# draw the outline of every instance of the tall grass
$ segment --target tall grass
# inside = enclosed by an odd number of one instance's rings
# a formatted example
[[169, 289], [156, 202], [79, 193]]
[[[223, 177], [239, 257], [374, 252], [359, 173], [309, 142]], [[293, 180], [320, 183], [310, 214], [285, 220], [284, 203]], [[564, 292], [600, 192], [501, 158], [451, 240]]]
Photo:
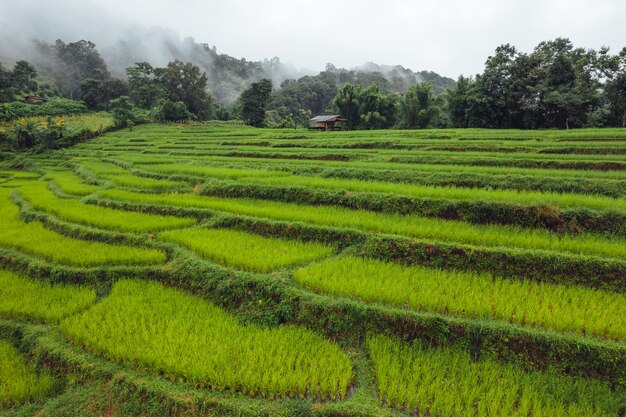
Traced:
[[95, 302], [96, 298], [95, 291], [91, 289], [75, 287], [67, 285], [53, 285], [38, 282], [27, 279], [8, 271], [0, 270], [0, 316], [15, 318], [33, 318], [53, 322], [57, 322], [69, 315], [83, 310]]
[[19, 209], [10, 199], [11, 189], [0, 189], [0, 246], [14, 248], [24, 252], [50, 260], [57, 263], [80, 266], [88, 266], [112, 264], [157, 264], [165, 261], [164, 253], [155, 249], [138, 248], [122, 245], [113, 245], [76, 239], [64, 236], [44, 228], [40, 222], [25, 223], [19, 216]]
[[587, 255], [595, 255], [605, 257], [626, 258], [626, 241], [621, 238], [607, 238], [591, 235], [558, 235], [545, 230], [532, 229], [510, 226], [488, 225], [475, 225], [464, 222], [428, 218], [412, 215], [407, 216], [326, 206], [310, 206], [262, 200], [207, 197], [194, 194], [175, 194], [157, 195], [134, 193], [121, 190], [104, 190], [100, 196], [118, 200], [178, 206], [187, 206], [211, 209], [233, 213], [280, 220], [304, 222], [313, 224], [361, 229], [375, 232], [401, 235], [418, 238], [492, 247], [512, 247], [526, 249], [538, 249]]
[[0, 407], [11, 407], [25, 401], [38, 399], [45, 396], [54, 386], [54, 380], [51, 376], [44, 374], [37, 374], [32, 366], [28, 365], [13, 346], [7, 341], [0, 340]]
[[525, 326], [586, 334], [622, 341], [626, 341], [626, 296], [593, 289], [544, 283], [528, 280], [522, 281], [496, 278], [488, 274], [452, 271], [421, 267], [408, 267], [382, 261], [353, 257], [331, 259], [311, 264], [294, 271], [294, 280], [313, 291], [372, 302], [388, 304], [423, 311], [431, 311], [447, 314], [484, 319], [504, 320]]
[[33, 181], [32, 179], [10, 179], [3, 182], [0, 182], [0, 188], [13, 189], [17, 189], [25, 186], [29, 186], [32, 185]]
[[419, 416], [448, 417], [474, 416], [479, 417], [537, 417], [541, 416], [570, 417], [621, 416], [626, 398], [623, 391], [612, 392], [609, 386], [604, 382], [537, 372], [527, 372], [514, 365], [500, 363], [488, 358], [477, 361], [472, 360], [467, 352], [446, 349], [442, 350], [429, 350], [416, 343], [412, 345], [403, 344], [383, 336], [368, 337], [367, 345], [375, 367], [378, 390], [381, 401], [388, 405], [414, 413]]
[[199, 386], [220, 390], [239, 391], [251, 396], [277, 397], [316, 396], [335, 399], [344, 397], [352, 378], [352, 368], [348, 358], [340, 349], [320, 336], [298, 327], [263, 328], [241, 324], [222, 310], [201, 299], [173, 289], [166, 289], [159, 283], [124, 280], [115, 285], [110, 296], [83, 314], [68, 318], [61, 322], [61, 330], [71, 339], [113, 360], [136, 364], [172, 378], [183, 378]]
[[98, 159], [91, 156], [83, 156], [73, 159], [76, 161], [82, 166], [91, 171], [97, 176], [118, 175], [122, 175], [128, 173], [125, 169], [115, 164], [108, 162], [104, 162]]
[[265, 237], [239, 231], [224, 229], [185, 229], [179, 230], [166, 231], [159, 234], [160, 238], [182, 244], [197, 253], [215, 262], [249, 271], [268, 272], [282, 267], [314, 260], [330, 254], [333, 250], [331, 247], [319, 244]]
[[35, 182], [30, 186], [20, 188], [21, 195], [32, 204], [34, 208], [52, 213], [64, 220], [83, 224], [99, 228], [130, 232], [146, 232], [193, 225], [196, 221], [191, 218], [182, 218], [171, 216], [156, 215], [132, 212], [83, 204], [78, 201], [70, 199], [62, 199], [55, 196], [53, 192], [49, 190], [44, 182]]

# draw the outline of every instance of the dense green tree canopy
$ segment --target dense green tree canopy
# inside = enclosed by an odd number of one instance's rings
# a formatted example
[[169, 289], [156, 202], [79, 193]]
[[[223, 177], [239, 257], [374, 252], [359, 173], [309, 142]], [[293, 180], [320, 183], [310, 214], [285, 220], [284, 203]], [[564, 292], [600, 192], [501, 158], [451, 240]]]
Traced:
[[115, 125], [122, 127], [132, 125], [136, 119], [136, 115], [133, 111], [133, 106], [128, 96], [122, 96], [118, 98], [113, 100], [109, 104], [109, 110], [113, 116]]
[[44, 64], [53, 75], [57, 84], [64, 95], [70, 98], [75, 99], [79, 97], [80, 82], [88, 78], [102, 80], [109, 77], [107, 67], [96, 48], [96, 45], [90, 41], [82, 40], [75, 42], [66, 43], [59, 39], [52, 46], [44, 43], [39, 43], [39, 49], [46, 58]]
[[169, 63], [167, 67], [163, 70], [161, 77], [161, 81], [169, 100], [173, 102], [180, 102], [184, 103], [188, 110], [202, 120], [208, 119], [212, 114], [212, 101], [207, 89], [208, 76], [204, 73], [200, 73], [200, 68], [190, 63], [184, 63], [178, 60]]
[[[348, 119], [348, 126], [354, 129], [448, 127], [517, 128], [521, 129], [626, 126], [626, 48], [614, 55], [605, 47], [596, 50], [576, 47], [568, 38], [540, 42], [530, 53], [523, 52], [508, 44], [498, 46], [493, 55], [488, 57], [483, 72], [472, 77], [460, 77], [456, 82], [431, 72], [414, 72], [400, 66], [383, 66], [370, 63], [359, 69], [347, 70], [328, 64], [320, 74], [285, 80], [275, 90], [266, 75], [284, 68], [278, 58], [256, 63], [218, 54], [214, 48], [197, 44], [192, 48], [200, 57], [208, 54], [214, 64], [206, 73], [193, 63], [176, 60], [161, 68], [144, 61], [126, 69], [127, 81], [112, 77], [94, 44], [86, 39], [68, 43], [58, 40], [53, 44], [37, 43], [40, 54], [34, 66], [25, 61], [18, 61], [12, 70], [0, 67], [0, 102], [20, 101], [25, 93], [41, 93], [43, 97], [62, 96], [83, 101], [89, 109], [105, 109], [110, 101], [128, 95], [132, 104], [156, 114], [187, 115], [203, 120], [216, 117], [222, 120], [238, 117], [255, 126], [307, 126], [310, 116], [338, 112]], [[215, 111], [209, 84], [220, 99]], [[233, 89], [242, 92], [234, 104]], [[57, 85], [51, 86], [50, 75]]]
[[14, 66], [12, 71], [3, 68], [0, 63], [0, 102], [12, 101], [18, 93], [25, 91], [33, 91], [37, 90], [37, 85], [35, 81], [36, 71], [32, 65], [26, 61], [18, 61]]
[[128, 84], [121, 80], [114, 78], [107, 78], [102, 80], [90, 78], [88, 78], [81, 81], [79, 93], [80, 93], [80, 97], [90, 109], [100, 109], [105, 107], [108, 102], [121, 96], [128, 95], [129, 91]]
[[397, 95], [384, 92], [376, 83], [366, 88], [348, 83], [338, 90], [333, 102], [336, 111], [346, 118], [348, 127], [362, 129], [376, 129], [392, 127], [396, 123], [397, 115]]
[[179, 102], [183, 103], [187, 110], [195, 115], [198, 119], [205, 120], [213, 116], [213, 102], [207, 88], [207, 75], [200, 72], [200, 68], [190, 63], [185, 63], [177, 60], [169, 63], [166, 68], [157, 68], [146, 62], [138, 63], [134, 66], [127, 68], [128, 81], [130, 96], [135, 104], [141, 108], [152, 109], [165, 99], [175, 103]]
[[620, 65], [622, 53], [612, 57], [606, 47], [599, 50], [575, 48], [569, 39], [559, 38], [552, 41], [541, 42], [530, 54], [521, 53], [508, 44], [497, 48], [495, 54], [487, 59], [484, 71], [473, 79], [460, 78], [455, 86], [446, 92], [447, 106], [453, 125], [459, 127], [520, 128], [524, 129], [547, 128], [558, 128], [563, 129], [588, 126], [617, 126], [623, 124], [624, 90], [622, 86], [625, 63]]
[[160, 99], [156, 104], [152, 112], [152, 117], [157, 120], [162, 121], [176, 121], [190, 119], [192, 115], [189, 111], [184, 103], [180, 101], [174, 102], [168, 99]]
[[608, 79], [605, 86], [605, 93], [606, 104], [608, 108], [607, 113], [607, 118], [612, 125], [620, 125], [626, 128], [626, 47], [624, 47], [621, 52], [610, 61], [606, 65]]
[[272, 80], [265, 79], [252, 84], [250, 88], [246, 89], [240, 96], [241, 116], [245, 123], [256, 127], [260, 127], [264, 126], [266, 114], [267, 105], [270, 99], [272, 90]]
[[400, 107], [402, 115], [402, 125], [409, 129], [421, 128], [444, 127], [449, 123], [442, 109], [444, 103], [443, 96], [434, 97], [432, 90], [432, 86], [428, 83], [417, 84], [407, 90], [400, 101]]
[[135, 65], [126, 69], [129, 84], [130, 96], [135, 104], [142, 108], [149, 109], [153, 107], [159, 99], [165, 97], [165, 88], [160, 81], [164, 69], [160, 68], [156, 68], [147, 62], [140, 62]]

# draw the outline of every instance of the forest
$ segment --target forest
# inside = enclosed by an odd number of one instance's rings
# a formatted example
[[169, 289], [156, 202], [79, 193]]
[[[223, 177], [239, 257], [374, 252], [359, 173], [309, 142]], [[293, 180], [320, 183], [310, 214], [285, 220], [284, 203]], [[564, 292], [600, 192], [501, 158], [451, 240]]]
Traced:
[[[214, 72], [209, 74], [196, 64], [175, 59], [162, 68], [143, 61], [127, 68], [123, 76], [112, 75], [94, 43], [84, 40], [66, 43], [59, 39], [53, 44], [36, 41], [37, 57], [34, 63], [23, 60], [0, 68], [0, 121], [27, 116], [65, 114], [91, 110], [114, 110], [121, 105], [121, 124], [136, 120], [239, 120], [256, 127], [292, 128], [308, 126], [308, 119], [319, 114], [340, 114], [347, 118], [350, 129], [425, 128], [472, 128], [563, 129], [587, 127], [626, 127], [626, 47], [618, 53], [612, 53], [608, 48], [590, 49], [575, 47], [569, 39], [558, 38], [540, 43], [528, 54], [509, 44], [498, 46], [486, 60], [483, 72], [472, 76], [460, 76], [456, 81], [428, 71], [414, 72], [401, 66], [391, 67], [373, 64], [357, 70], [340, 69], [331, 64], [318, 74], [277, 82], [271, 80], [269, 68], [282, 66], [277, 57], [261, 64], [217, 54], [209, 45], [195, 44], [199, 52], [212, 55]], [[41, 96], [49, 101], [36, 107], [22, 102], [25, 95]], [[237, 74], [237, 84], [225, 78]]]

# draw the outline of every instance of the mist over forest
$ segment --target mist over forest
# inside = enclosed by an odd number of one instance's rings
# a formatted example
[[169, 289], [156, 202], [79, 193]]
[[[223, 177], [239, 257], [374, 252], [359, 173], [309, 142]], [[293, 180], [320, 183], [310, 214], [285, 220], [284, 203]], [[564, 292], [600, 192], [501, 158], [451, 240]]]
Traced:
[[[94, 10], [84, 3], [70, 1], [73, 12], [52, 15], [45, 9], [34, 9], [23, 2], [11, 8], [11, 14], [24, 18], [10, 20], [0, 28], [0, 63], [11, 64], [21, 59], [26, 60], [45, 70], [55, 65], [48, 54], [42, 52], [41, 45], [52, 44], [58, 39], [68, 43], [84, 39], [93, 43], [106, 64], [108, 70], [113, 77], [127, 79], [126, 69], [138, 62], [147, 62], [156, 67], [163, 67], [175, 60], [194, 64], [207, 74], [209, 90], [217, 103], [229, 105], [234, 103], [241, 92], [252, 83], [264, 79], [270, 79], [275, 87], [279, 87], [284, 80], [317, 75], [317, 71], [302, 69], [281, 61], [280, 57], [269, 57], [260, 61], [253, 61], [240, 57], [231, 56], [225, 51], [218, 50], [219, 45], [211, 45], [209, 40], [196, 40], [190, 37], [183, 37], [174, 30], [158, 26], [147, 27], [113, 16], [102, 10]], [[367, 84], [384, 79], [389, 82], [387, 89], [391, 91], [402, 92], [415, 83], [430, 81], [438, 92], [453, 84], [453, 80], [428, 71], [415, 72], [400, 65], [395, 66], [366, 63], [361, 67], [346, 69], [336, 68], [331, 64], [323, 63], [334, 73], [349, 73], [353, 80]]]
[[[483, 73], [451, 79], [426, 69], [414, 71], [403, 66], [367, 62], [359, 67], [344, 69], [327, 62], [323, 71], [300, 69], [275, 57], [255, 61], [229, 55], [206, 39], [192, 39], [165, 27], [147, 27], [88, 3], [55, 0], [46, 8], [36, 8], [28, 1], [10, 6], [0, 4], [0, 13], [14, 16], [0, 27], [0, 61], [3, 81], [2, 92], [3, 118], [10, 119], [33, 111], [19, 107], [23, 94], [36, 94], [46, 99], [55, 97], [79, 101], [90, 110], [108, 110], [110, 101], [123, 97], [140, 110], [162, 119], [240, 119], [251, 125], [275, 127], [307, 126], [311, 117], [320, 114], [341, 114], [348, 117], [348, 126], [353, 129], [474, 127], [527, 129], [620, 126], [626, 124], [626, 49], [613, 51], [606, 47], [595, 49], [582, 47], [563, 37], [542, 41], [530, 51], [523, 51], [510, 44], [494, 45], [495, 52], [486, 58]], [[63, 5], [64, 13], [49, 13], [56, 5]], [[75, 102], [65, 104], [57, 110], [76, 108]], [[337, 48], [348, 48], [349, 44], [340, 43]], [[310, 49], [316, 45], [301, 45]]]

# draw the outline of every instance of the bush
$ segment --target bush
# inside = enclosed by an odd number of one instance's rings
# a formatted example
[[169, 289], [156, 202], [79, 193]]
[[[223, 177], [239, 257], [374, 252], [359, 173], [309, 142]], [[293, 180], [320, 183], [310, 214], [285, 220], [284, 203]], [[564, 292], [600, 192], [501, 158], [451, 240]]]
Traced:
[[185, 104], [181, 101], [177, 101], [175, 102], [168, 99], [160, 99], [152, 110], [152, 116], [156, 121], [181, 120], [187, 120], [193, 117], [192, 115], [188, 110]]
[[6, 121], [24, 117], [43, 116], [55, 116], [87, 112], [87, 108], [82, 101], [78, 101], [60, 98], [55, 98], [41, 105], [32, 105], [20, 102], [13, 102], [0, 104], [0, 121]]
[[56, 148], [60, 141], [67, 132], [64, 119], [56, 119], [49, 117], [44, 121], [37, 121], [33, 119], [21, 118], [9, 132], [9, 137], [13, 142], [14, 148], [21, 149], [38, 146], [45, 149], [52, 149]]
[[122, 96], [114, 100], [111, 100], [109, 104], [109, 110], [112, 114], [114, 119], [114, 125], [118, 127], [123, 127], [132, 126], [136, 120], [136, 116], [133, 105], [132, 105], [128, 96]]

